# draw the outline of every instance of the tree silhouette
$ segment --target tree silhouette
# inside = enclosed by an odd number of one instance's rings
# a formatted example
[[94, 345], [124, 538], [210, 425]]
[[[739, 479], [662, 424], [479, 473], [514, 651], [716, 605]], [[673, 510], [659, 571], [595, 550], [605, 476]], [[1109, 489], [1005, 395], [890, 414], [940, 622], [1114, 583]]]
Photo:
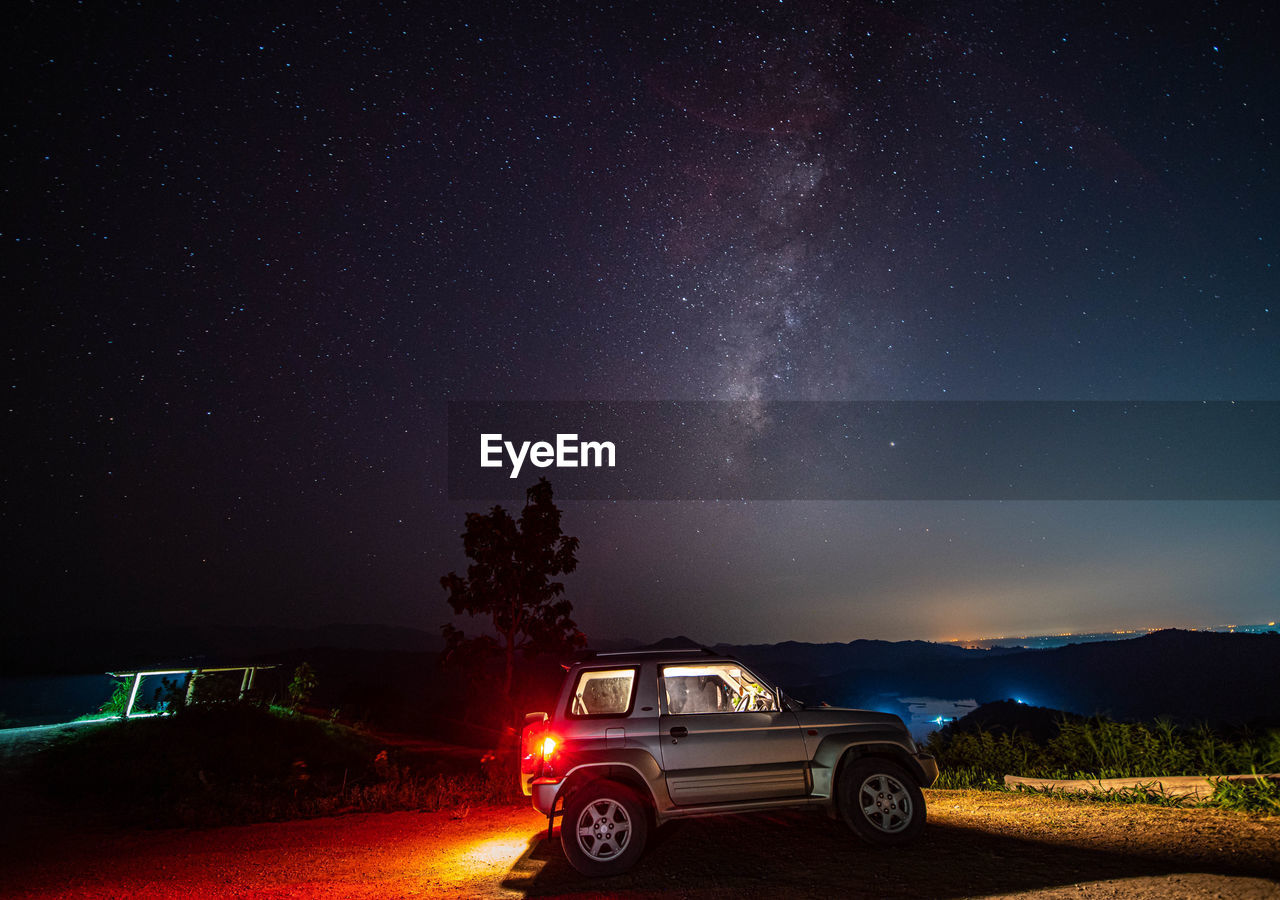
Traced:
[[472, 560], [464, 579], [452, 571], [441, 578], [441, 586], [449, 593], [448, 601], [455, 613], [489, 618], [497, 638], [485, 635], [469, 639], [451, 623], [441, 627], [446, 640], [445, 661], [478, 661], [501, 654], [503, 661], [502, 693], [507, 717], [514, 713], [512, 690], [517, 654], [562, 653], [585, 645], [585, 639], [570, 616], [573, 605], [561, 598], [565, 585], [551, 578], [573, 572], [577, 564], [578, 538], [562, 534], [561, 513], [554, 503], [551, 484], [543, 477], [526, 491], [526, 503], [517, 521], [502, 506], [494, 506], [488, 514], [468, 513], [462, 536], [465, 554]]
[[303, 661], [295, 670], [292, 681], [288, 684], [287, 689], [291, 708], [297, 710], [309, 703], [312, 695], [318, 683], [318, 679], [311, 665], [307, 662]]

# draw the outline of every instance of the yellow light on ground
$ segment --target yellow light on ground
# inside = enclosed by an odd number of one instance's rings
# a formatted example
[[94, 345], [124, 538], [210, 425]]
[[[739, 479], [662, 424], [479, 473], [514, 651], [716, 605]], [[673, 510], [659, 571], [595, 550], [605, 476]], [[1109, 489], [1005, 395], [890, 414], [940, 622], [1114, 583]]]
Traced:
[[[546, 840], [546, 818], [530, 807], [519, 808], [478, 806], [445, 812], [421, 814], [421, 824], [413, 823], [413, 828], [422, 830], [422, 839], [411, 843], [404, 861], [407, 865], [406, 874], [420, 886], [413, 896], [434, 897], [524, 897], [547, 862], [548, 853], [534, 853]], [[414, 814], [394, 814], [409, 820]]]
[[507, 835], [478, 842], [468, 846], [461, 856], [462, 860], [475, 866], [500, 866], [507, 869], [515, 864], [530, 848], [530, 837], [526, 832], [518, 835]]
[[519, 868], [541, 836], [541, 832], [531, 834], [526, 826], [503, 828], [496, 833], [477, 840], [458, 840], [449, 851], [434, 857], [429, 864], [437, 876], [447, 880], [461, 882], [478, 878], [500, 878]]

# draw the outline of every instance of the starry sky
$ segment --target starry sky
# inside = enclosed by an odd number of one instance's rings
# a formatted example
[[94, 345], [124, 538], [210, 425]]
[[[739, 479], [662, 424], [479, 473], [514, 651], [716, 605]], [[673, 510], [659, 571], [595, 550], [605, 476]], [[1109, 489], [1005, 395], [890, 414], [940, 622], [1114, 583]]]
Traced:
[[[1280, 230], [1276, 14], [1247, 3], [1009, 3], [509, 4], [472, 3], [28, 3], [11, 11], [5, 62], [3, 264], [8, 446], [0, 511], [12, 552], [5, 604], [16, 626], [385, 623], [435, 630], [449, 617], [438, 577], [465, 564], [459, 536], [465, 514], [486, 504], [448, 499], [446, 413], [448, 401], [813, 400], [1280, 400], [1276, 304]], [[563, 501], [565, 528], [583, 543], [567, 593], [588, 636], [744, 641], [945, 638], [1274, 620], [1280, 583], [1280, 508], [1275, 501]], [[715, 441], [714, 430], [691, 426], [689, 442]]]

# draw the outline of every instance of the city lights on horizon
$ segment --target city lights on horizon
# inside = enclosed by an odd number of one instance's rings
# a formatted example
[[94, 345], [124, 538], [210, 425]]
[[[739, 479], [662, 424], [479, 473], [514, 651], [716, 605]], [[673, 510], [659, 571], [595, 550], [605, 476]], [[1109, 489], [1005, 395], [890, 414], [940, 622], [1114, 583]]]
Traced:
[[1232, 624], [1193, 625], [1177, 624], [1156, 625], [1140, 628], [1114, 629], [1101, 629], [1094, 631], [1075, 631], [1030, 633], [1014, 635], [1006, 634], [964, 638], [939, 638], [938, 643], [959, 645], [965, 649], [989, 649], [981, 645], [1002, 641], [1040, 641], [1064, 638], [1108, 635], [1123, 636], [1142, 636], [1164, 630], [1178, 630], [1202, 632], [1235, 633], [1242, 629], [1276, 628], [1276, 620], [1268, 622], [1248, 625]]

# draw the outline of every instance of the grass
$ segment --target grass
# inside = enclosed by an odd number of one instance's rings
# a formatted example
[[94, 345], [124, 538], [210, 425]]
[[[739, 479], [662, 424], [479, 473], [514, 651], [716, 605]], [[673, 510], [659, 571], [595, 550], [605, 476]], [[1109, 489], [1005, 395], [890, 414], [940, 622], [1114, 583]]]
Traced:
[[1280, 783], [1269, 780], [1261, 780], [1253, 783], [1221, 782], [1217, 784], [1214, 794], [1206, 804], [1221, 808], [1273, 816], [1280, 815]]
[[1111, 788], [1098, 788], [1088, 791], [1081, 792], [1050, 788], [1035, 788], [1021, 787], [1017, 790], [1073, 801], [1097, 801], [1111, 803], [1155, 805], [1169, 807], [1179, 807], [1213, 805], [1209, 803], [1200, 803], [1183, 797], [1166, 794], [1156, 789], [1154, 783], [1140, 784], [1131, 787]]
[[[1213, 793], [1207, 800], [1199, 801], [1190, 797], [1166, 794], [1156, 788], [1154, 782], [1121, 788], [1098, 788], [1087, 791], [1071, 791], [1054, 788], [1032, 788], [1022, 785], [1016, 790], [1073, 801], [1120, 803], [1136, 803], [1169, 807], [1203, 807], [1224, 809], [1251, 814], [1271, 816], [1280, 815], [1280, 784], [1274, 781], [1263, 780], [1250, 783], [1222, 781], [1217, 784]], [[1009, 791], [1003, 784], [989, 789]]]
[[[1151, 778], [1180, 775], [1209, 775], [1280, 771], [1280, 729], [1258, 734], [1243, 730], [1227, 736], [1204, 726], [1183, 730], [1165, 719], [1150, 723], [1118, 723], [1100, 717], [1088, 720], [1060, 722], [1057, 734], [1041, 743], [1019, 732], [945, 729], [931, 736], [927, 748], [938, 758], [941, 771], [936, 787], [944, 789], [1004, 789], [1003, 775], [1058, 779]], [[1271, 815], [1280, 814], [1280, 784], [1266, 782], [1255, 784], [1221, 783], [1205, 805]], [[1145, 802], [1173, 805], [1191, 803], [1142, 787], [1120, 790], [1099, 790], [1089, 794], [1071, 794], [1072, 799], [1084, 798], [1117, 802]]]
[[517, 791], [515, 774], [502, 767], [454, 765], [450, 771], [421, 772], [400, 762], [371, 736], [337, 724], [284, 711], [232, 704], [188, 708], [173, 716], [125, 721], [69, 734], [39, 755], [36, 774], [54, 798], [77, 809], [93, 808], [114, 819], [160, 826], [201, 826], [296, 818], [352, 811], [435, 810], [514, 801]]

